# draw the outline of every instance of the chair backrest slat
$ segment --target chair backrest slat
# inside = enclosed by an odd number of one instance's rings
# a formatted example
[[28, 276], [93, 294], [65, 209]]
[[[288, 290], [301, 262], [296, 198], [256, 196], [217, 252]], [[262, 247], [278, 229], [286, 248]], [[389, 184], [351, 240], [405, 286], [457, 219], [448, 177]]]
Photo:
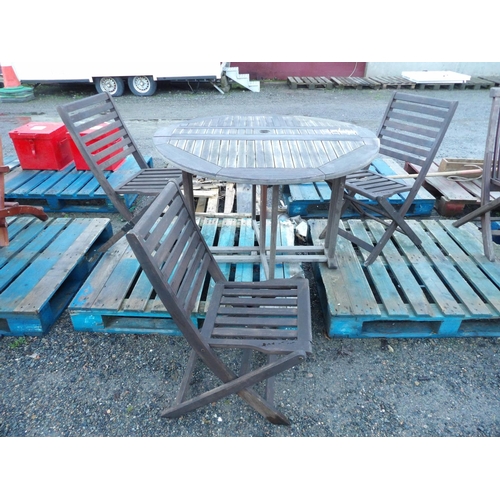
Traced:
[[102, 126], [101, 128], [88, 131], [85, 137], [86, 140], [90, 140], [97, 141], [93, 143], [96, 144], [102, 141], [98, 139], [105, 135], [107, 136], [101, 140], [104, 141], [120, 140], [118, 139], [126, 140], [127, 136], [127, 132], [123, 128], [119, 122], [113, 121], [114, 122], [109, 122]]
[[384, 132], [384, 136], [381, 140], [385, 140], [388, 138], [397, 140], [401, 142], [407, 142], [411, 140], [413, 144], [420, 146], [428, 150], [433, 144], [433, 139], [435, 138], [435, 134], [429, 137], [424, 136], [424, 134], [420, 134], [420, 136], [415, 136], [413, 131], [409, 127], [404, 129], [400, 127], [398, 130], [390, 129], [386, 129]]
[[[76, 110], [70, 114], [76, 129], [80, 131], [85, 130], [94, 126], [100, 124], [104, 121], [112, 122], [118, 120], [118, 115], [109, 102], [105, 102], [97, 106], [87, 107], [82, 107], [80, 110]], [[101, 119], [106, 115], [106, 120]]]
[[411, 136], [415, 140], [421, 139], [421, 140], [433, 142], [439, 135], [439, 129], [424, 127], [411, 122], [393, 121], [389, 116], [384, 124], [382, 137], [388, 134], [398, 132]]
[[[393, 111], [390, 111], [387, 116], [391, 120], [389, 121], [397, 126], [398, 122], [408, 122], [432, 129], [440, 128], [442, 120], [427, 117], [427, 116], [419, 114], [405, 113]], [[422, 113], [426, 111], [426, 108], [421, 108]], [[385, 125], [386, 127], [388, 122], [387, 121]]]

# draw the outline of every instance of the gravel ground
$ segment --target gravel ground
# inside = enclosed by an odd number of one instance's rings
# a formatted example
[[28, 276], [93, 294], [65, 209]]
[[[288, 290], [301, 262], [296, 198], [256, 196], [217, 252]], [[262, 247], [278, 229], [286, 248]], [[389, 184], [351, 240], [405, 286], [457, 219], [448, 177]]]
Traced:
[[[405, 339], [333, 339], [326, 336], [315, 284], [311, 281], [314, 326], [314, 352], [303, 364], [278, 376], [275, 402], [293, 422], [288, 428], [269, 424], [236, 396], [174, 420], [160, 419], [159, 411], [173, 401], [188, 354], [186, 342], [182, 338], [157, 335], [113, 335], [74, 331], [68, 313], [63, 314], [47, 335], [40, 337], [0, 337], [0, 436], [65, 437], [139, 436], [150, 437], [183, 436], [272, 437], [453, 436], [500, 436], [500, 340], [495, 338]], [[211, 87], [202, 87], [194, 94], [187, 86], [162, 84], [157, 94], [150, 98], [139, 98], [128, 94], [116, 100], [143, 153], [151, 154], [157, 164], [162, 162], [152, 143], [152, 135], [157, 128], [176, 120], [206, 115], [232, 113], [285, 113], [337, 118], [376, 130], [391, 92], [387, 90], [291, 90], [283, 83], [264, 83], [259, 94], [234, 89], [224, 96]], [[481, 158], [483, 150], [490, 104], [489, 90], [421, 90], [423, 94], [461, 101], [438, 156]], [[94, 87], [83, 85], [37, 86], [34, 100], [26, 103], [0, 103], [0, 129], [5, 157], [14, 152], [7, 132], [27, 121], [59, 121], [55, 105], [92, 94]], [[201, 369], [194, 386], [203, 387], [208, 375]]]

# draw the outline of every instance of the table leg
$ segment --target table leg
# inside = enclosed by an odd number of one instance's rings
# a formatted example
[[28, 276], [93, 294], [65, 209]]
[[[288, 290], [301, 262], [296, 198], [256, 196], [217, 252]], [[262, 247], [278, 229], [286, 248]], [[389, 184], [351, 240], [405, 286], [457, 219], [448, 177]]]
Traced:
[[264, 267], [264, 271], [267, 278], [270, 279], [274, 278], [274, 268], [271, 272], [267, 258], [266, 251], [266, 236], [267, 214], [267, 186], [263, 185], [260, 191], [260, 213], [259, 236], [259, 250], [262, 266]]
[[278, 215], [279, 193], [279, 185], [272, 185], [272, 198], [271, 221], [271, 235], [270, 242], [269, 265], [269, 279], [274, 279], [275, 274], [276, 258], [277, 237], [278, 223]]
[[193, 188], [193, 175], [187, 172], [183, 171], [182, 173], [183, 183], [183, 191], [185, 199], [186, 199], [187, 205], [193, 216], [195, 216], [195, 208]]
[[342, 207], [345, 182], [346, 178], [342, 177], [328, 181], [331, 188], [331, 195], [324, 243], [325, 249], [325, 253], [327, 257], [327, 264], [329, 268], [337, 268], [335, 253]]
[[255, 184], [254, 183], [251, 187], [252, 199], [252, 209], [251, 214], [252, 222], [256, 222], [256, 216], [257, 192], [257, 188]]
[[[260, 259], [267, 279], [274, 279], [275, 275], [277, 241], [278, 221], [279, 193], [279, 185], [273, 185], [271, 194], [272, 198], [271, 205], [271, 229], [269, 253], [269, 259], [266, 250], [267, 218], [268, 185], [260, 185], [260, 221], [258, 229], [258, 234]], [[257, 227], [256, 222], [256, 186], [252, 185], [252, 218], [255, 228]]]

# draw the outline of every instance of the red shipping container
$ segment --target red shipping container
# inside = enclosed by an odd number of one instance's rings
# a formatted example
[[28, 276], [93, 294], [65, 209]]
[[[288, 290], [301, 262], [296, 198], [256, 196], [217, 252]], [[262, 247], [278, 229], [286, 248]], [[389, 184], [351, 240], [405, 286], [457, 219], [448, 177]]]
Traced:
[[[77, 170], [90, 170], [87, 164], [70, 135], [68, 134], [70, 145]], [[115, 129], [95, 138], [88, 142], [88, 144], [93, 144], [98, 141], [118, 131], [118, 129]], [[94, 131], [104, 127], [104, 123], [90, 128], [80, 133], [81, 136], [84, 136]], [[123, 159], [110, 165], [110, 166], [105, 169], [114, 171], [119, 168], [125, 161], [125, 159]], [[106, 148], [100, 148], [95, 151], [96, 154], [104, 150]], [[106, 160], [110, 158], [110, 156], [107, 156], [100, 160], [101, 163]], [[114, 144], [120, 140], [116, 140], [111, 143]], [[113, 153], [116, 155], [118, 152]]]
[[8, 133], [13, 142], [20, 164], [23, 169], [47, 170], [60, 170], [66, 167], [73, 161], [73, 157], [67, 135], [67, 130], [63, 123], [41, 122], [30, 122]]

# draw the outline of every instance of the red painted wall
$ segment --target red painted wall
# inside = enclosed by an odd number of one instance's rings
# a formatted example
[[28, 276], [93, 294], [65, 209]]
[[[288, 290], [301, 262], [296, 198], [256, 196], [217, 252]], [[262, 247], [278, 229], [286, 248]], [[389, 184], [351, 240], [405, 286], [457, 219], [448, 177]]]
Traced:
[[316, 77], [322, 76], [327, 77], [348, 77], [350, 76], [363, 77], [365, 73], [366, 62], [266, 62], [231, 62], [230, 65], [234, 67], [238, 67], [240, 73], [248, 73], [251, 79], [261, 80], [266, 79], [286, 80], [289, 76]]

